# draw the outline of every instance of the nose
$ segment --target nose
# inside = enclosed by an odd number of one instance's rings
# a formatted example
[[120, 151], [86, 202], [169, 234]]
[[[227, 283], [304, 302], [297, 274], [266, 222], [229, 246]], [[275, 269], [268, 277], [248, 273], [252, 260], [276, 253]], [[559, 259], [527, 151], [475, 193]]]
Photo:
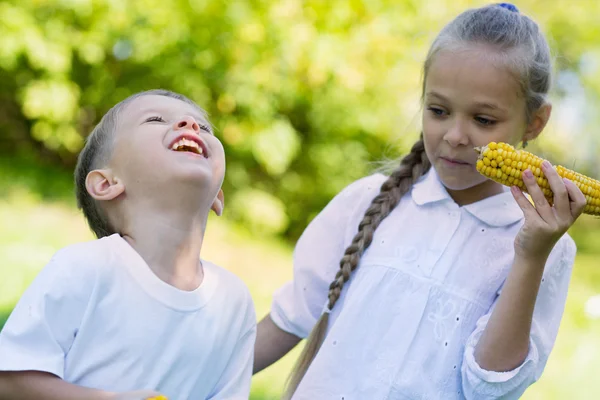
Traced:
[[444, 136], [444, 140], [448, 143], [453, 147], [457, 147], [461, 145], [468, 145], [469, 141], [468, 128], [468, 123], [459, 120], [455, 120], [449, 128]]
[[200, 128], [198, 123], [196, 122], [194, 118], [189, 116], [185, 116], [177, 121], [174, 125], [173, 129], [176, 131], [181, 130], [192, 130], [196, 133], [200, 133]]

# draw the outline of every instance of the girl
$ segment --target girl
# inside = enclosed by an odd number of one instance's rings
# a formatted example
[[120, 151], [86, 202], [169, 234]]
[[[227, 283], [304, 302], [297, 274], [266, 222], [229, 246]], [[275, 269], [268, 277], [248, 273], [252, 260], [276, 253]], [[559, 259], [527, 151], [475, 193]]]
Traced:
[[539, 135], [550, 117], [551, 107], [547, 100], [551, 77], [551, 63], [548, 45], [537, 25], [511, 5], [501, 4], [465, 11], [441, 31], [430, 49], [424, 67], [422, 135], [389, 178], [377, 173], [349, 185], [312, 221], [300, 239], [294, 253], [294, 280], [276, 292], [270, 315], [258, 325], [254, 372], [261, 370], [288, 352], [302, 337], [309, 339], [292, 375], [285, 398], [302, 399], [517, 399], [540, 377], [554, 343], [560, 323], [576, 249], [566, 232], [582, 212], [586, 198], [572, 182], [561, 179], [549, 164], [542, 165], [555, 195], [553, 207], [549, 205], [529, 170], [522, 174], [535, 208], [518, 188], [508, 189], [480, 175], [475, 168], [477, 154], [473, 148], [491, 142], [526, 143]]

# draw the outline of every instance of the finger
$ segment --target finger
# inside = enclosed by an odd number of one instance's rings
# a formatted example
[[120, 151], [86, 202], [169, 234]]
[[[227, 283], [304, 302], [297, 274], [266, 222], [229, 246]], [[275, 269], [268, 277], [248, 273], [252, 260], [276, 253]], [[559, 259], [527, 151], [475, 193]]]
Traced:
[[537, 211], [519, 187], [515, 186], [511, 186], [511, 192], [516, 201], [522, 210], [526, 219], [536, 218], [540, 218]]
[[570, 199], [570, 210], [571, 214], [574, 219], [578, 218], [582, 213], [587, 203], [586, 197], [577, 185], [573, 182], [567, 178], [563, 178], [564, 183]]
[[552, 209], [539, 186], [535, 177], [530, 169], [526, 169], [522, 174], [522, 178], [526, 187], [527, 191], [533, 200], [536, 211], [541, 216], [544, 221], [549, 222], [555, 220], [556, 218]]
[[571, 216], [571, 209], [568, 191], [564, 182], [557, 172], [548, 161], [544, 161], [541, 166], [544, 174], [554, 195], [554, 207], [560, 219], [569, 219]]

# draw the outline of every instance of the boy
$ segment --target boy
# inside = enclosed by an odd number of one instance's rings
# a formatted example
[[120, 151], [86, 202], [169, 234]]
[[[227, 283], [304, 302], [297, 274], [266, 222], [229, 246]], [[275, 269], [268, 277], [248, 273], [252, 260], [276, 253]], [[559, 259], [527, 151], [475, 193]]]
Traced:
[[253, 302], [245, 285], [233, 274], [201, 258], [200, 252], [210, 209], [220, 216], [223, 209], [222, 185], [225, 168], [224, 149], [215, 136], [203, 110], [186, 97], [167, 91], [155, 90], [136, 94], [119, 103], [106, 114], [92, 133], [79, 157], [75, 175], [78, 203], [98, 240], [71, 245], [57, 252], [22, 296], [0, 335], [0, 398], [39, 399], [136, 399], [162, 394], [172, 399], [248, 399], [249, 395], [256, 324]]

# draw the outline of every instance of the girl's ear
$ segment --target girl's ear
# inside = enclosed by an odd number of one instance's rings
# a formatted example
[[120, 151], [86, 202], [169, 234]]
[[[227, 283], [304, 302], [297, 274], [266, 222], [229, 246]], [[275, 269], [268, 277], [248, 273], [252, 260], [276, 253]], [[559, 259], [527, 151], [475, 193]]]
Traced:
[[89, 172], [86, 178], [86, 188], [91, 197], [97, 200], [101, 200], [106, 201], [115, 199], [125, 191], [125, 187], [122, 181], [117, 177], [115, 177], [110, 169], [97, 169]]
[[223, 189], [220, 189], [211, 207], [211, 210], [213, 210], [217, 216], [221, 216], [224, 208], [224, 194], [222, 190]]
[[552, 107], [551, 103], [545, 103], [538, 109], [532, 117], [528, 125], [524, 136], [523, 137], [523, 141], [530, 141], [535, 139], [540, 134], [547, 124], [550, 118]]

